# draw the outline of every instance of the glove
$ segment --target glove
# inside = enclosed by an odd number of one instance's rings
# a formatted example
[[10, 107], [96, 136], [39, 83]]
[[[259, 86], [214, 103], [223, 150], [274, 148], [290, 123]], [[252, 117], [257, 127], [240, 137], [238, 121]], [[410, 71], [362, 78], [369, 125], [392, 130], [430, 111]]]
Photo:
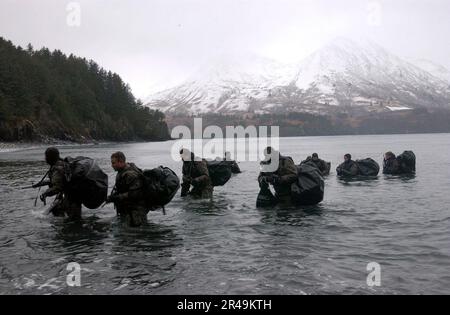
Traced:
[[271, 183], [274, 185], [279, 185], [281, 181], [281, 178], [277, 175], [273, 175], [271, 179]]
[[266, 178], [266, 182], [269, 184], [273, 184], [274, 182], [274, 175], [270, 174], [272, 175], [267, 176]]
[[111, 195], [107, 197], [106, 203], [115, 203], [119, 201], [120, 201], [120, 197], [117, 195]]
[[260, 188], [267, 187], [268, 185], [268, 181], [266, 176], [263, 176], [259, 178], [259, 184]]
[[44, 193], [40, 195], [40, 199], [45, 205], [46, 203], [46, 201], [47, 195]]

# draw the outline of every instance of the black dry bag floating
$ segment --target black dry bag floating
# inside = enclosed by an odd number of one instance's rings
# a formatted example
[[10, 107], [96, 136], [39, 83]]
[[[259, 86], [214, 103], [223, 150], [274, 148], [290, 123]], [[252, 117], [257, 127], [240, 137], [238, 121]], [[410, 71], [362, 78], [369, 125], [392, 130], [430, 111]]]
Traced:
[[232, 175], [231, 166], [229, 162], [225, 161], [206, 161], [210, 177], [212, 184], [214, 187], [218, 186], [222, 186], [226, 184], [230, 179]]
[[309, 160], [305, 160], [301, 162], [300, 166], [302, 165], [306, 165], [319, 169], [317, 165], [310, 159]]
[[232, 174], [240, 174], [241, 172], [240, 168], [237, 162], [235, 161], [227, 161], [225, 162], [229, 163], [231, 170]]
[[144, 170], [143, 174], [145, 178], [145, 197], [147, 205], [152, 209], [156, 209], [162, 207], [166, 205], [173, 199], [180, 187], [180, 182], [179, 178], [174, 171], [169, 168], [162, 166], [149, 170]]
[[108, 177], [93, 159], [85, 157], [79, 157], [75, 158], [67, 157], [64, 161], [68, 164], [69, 170], [67, 175], [66, 173], [69, 194], [81, 202], [86, 208], [95, 209], [101, 206], [106, 201], [108, 190]]
[[401, 173], [407, 174], [408, 173], [415, 173], [416, 169], [416, 158], [415, 154], [411, 151], [406, 151], [397, 157], [398, 163], [399, 161], [400, 169]]
[[366, 158], [366, 159], [356, 161], [357, 164], [359, 169], [359, 175], [364, 176], [376, 176], [379, 174], [380, 168], [379, 164], [377, 162], [370, 158]]
[[322, 176], [327, 176], [330, 174], [331, 166], [331, 162], [324, 162], [326, 166], [327, 167], [323, 170], [324, 171], [320, 170], [319, 166], [310, 159], [309, 159], [302, 161], [300, 165], [309, 165], [309, 166], [317, 168], [320, 172]]
[[292, 184], [291, 188], [292, 200], [294, 204], [299, 205], [314, 205], [319, 203], [323, 201], [324, 195], [324, 180], [319, 169], [308, 164], [303, 164], [297, 167], [298, 174], [298, 178], [297, 182]]

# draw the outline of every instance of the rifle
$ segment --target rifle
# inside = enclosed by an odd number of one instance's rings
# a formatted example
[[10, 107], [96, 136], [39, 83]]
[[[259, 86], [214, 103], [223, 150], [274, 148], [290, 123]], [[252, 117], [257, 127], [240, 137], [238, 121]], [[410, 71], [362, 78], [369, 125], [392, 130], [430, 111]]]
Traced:
[[[41, 187], [48, 186], [51, 184], [51, 180], [45, 181], [45, 178], [49, 175], [50, 171], [51, 170], [47, 171], [40, 181], [36, 184], [34, 184], [30, 186], [21, 188], [21, 190], [39, 188], [37, 195], [35, 199], [34, 206], [36, 207], [37, 205], [37, 201], [39, 197], [39, 192], [40, 194]], [[46, 205], [45, 201], [44, 204], [45, 205]]]
[[42, 181], [44, 182], [40, 182], [36, 184], [34, 184], [30, 186], [22, 187], [21, 190], [33, 189], [40, 188], [45, 186], [49, 186], [51, 183], [50, 181]]
[[50, 180], [45, 181], [45, 178], [49, 175], [50, 171], [51, 170], [47, 171], [40, 181], [36, 184], [33, 184], [33, 185], [21, 188], [22, 190], [27, 189], [33, 189], [42, 187], [47, 186], [49, 186], [51, 182], [50, 181]]
[[[116, 194], [117, 188], [118, 187], [114, 186], [111, 192], [111, 196], [112, 195]], [[105, 201], [101, 206], [101, 208], [103, 208], [107, 205], [111, 203], [113, 202], [111, 202]], [[116, 209], [116, 214], [118, 214], [115, 206], [114, 204], [114, 208]]]

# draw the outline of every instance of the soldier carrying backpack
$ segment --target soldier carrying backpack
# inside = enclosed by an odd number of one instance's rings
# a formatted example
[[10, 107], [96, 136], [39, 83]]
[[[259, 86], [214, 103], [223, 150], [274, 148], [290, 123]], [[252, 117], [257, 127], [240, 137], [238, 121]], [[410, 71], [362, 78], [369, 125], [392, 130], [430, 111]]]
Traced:
[[[81, 210], [83, 205], [90, 209], [96, 209], [106, 200], [108, 185], [108, 177], [92, 159], [83, 157], [61, 159], [59, 150], [56, 148], [48, 148], [45, 152], [46, 163], [50, 165], [50, 169], [41, 181], [37, 184], [32, 186], [34, 188], [49, 186], [49, 188], [39, 197], [45, 204], [48, 197], [56, 196], [55, 200], [47, 212], [57, 216], [63, 216], [67, 215], [71, 220], [81, 219]], [[50, 179], [45, 181], [47, 175]]]
[[50, 186], [43, 194], [39, 195], [42, 202], [46, 203], [46, 198], [56, 196], [54, 204], [49, 211], [55, 216], [62, 216], [67, 215], [72, 220], [76, 220], [81, 219], [81, 211], [82, 205], [81, 200], [75, 198], [74, 194], [71, 194], [68, 189], [68, 184], [66, 178], [67, 164], [61, 159], [59, 149], [51, 147], [45, 151], [45, 159], [48, 165], [50, 165], [50, 169], [48, 173], [49, 181], [41, 183]]
[[[197, 157], [193, 153], [186, 149], [182, 149], [180, 152], [180, 155], [183, 161], [183, 166], [182, 171], [183, 177], [181, 196], [184, 197], [190, 195], [196, 198], [200, 198], [205, 199], [211, 198], [213, 193], [213, 184], [211, 180], [207, 162], [204, 160]], [[231, 170], [230, 175], [231, 177]]]
[[145, 190], [145, 182], [141, 170], [135, 165], [131, 163], [127, 163], [124, 153], [120, 152], [117, 152], [111, 155], [111, 163], [113, 168], [117, 173], [115, 187], [111, 195], [107, 199], [107, 203], [114, 203], [118, 215], [122, 218], [131, 226], [140, 226], [147, 222], [147, 215], [149, 211], [146, 204], [144, 192]]
[[390, 152], [385, 153], [383, 164], [383, 174], [391, 175], [410, 174], [415, 173], [416, 169], [416, 158], [415, 154], [411, 151], [405, 151], [400, 155], [396, 157], [394, 153]]

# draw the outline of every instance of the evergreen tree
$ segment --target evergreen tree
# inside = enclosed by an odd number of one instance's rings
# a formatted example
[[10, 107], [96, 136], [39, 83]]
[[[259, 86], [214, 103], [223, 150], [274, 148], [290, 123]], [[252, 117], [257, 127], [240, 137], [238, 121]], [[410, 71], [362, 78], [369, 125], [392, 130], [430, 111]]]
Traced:
[[86, 139], [125, 141], [132, 140], [169, 140], [169, 133], [163, 114], [144, 107], [133, 96], [128, 85], [123, 82], [119, 75], [103, 69], [93, 61], [71, 55], [67, 56], [58, 49], [52, 52], [45, 48], [35, 51], [30, 43], [24, 51], [0, 37], [0, 140], [12, 141], [25, 140], [41, 140], [46, 137], [59, 139], [80, 141]]

